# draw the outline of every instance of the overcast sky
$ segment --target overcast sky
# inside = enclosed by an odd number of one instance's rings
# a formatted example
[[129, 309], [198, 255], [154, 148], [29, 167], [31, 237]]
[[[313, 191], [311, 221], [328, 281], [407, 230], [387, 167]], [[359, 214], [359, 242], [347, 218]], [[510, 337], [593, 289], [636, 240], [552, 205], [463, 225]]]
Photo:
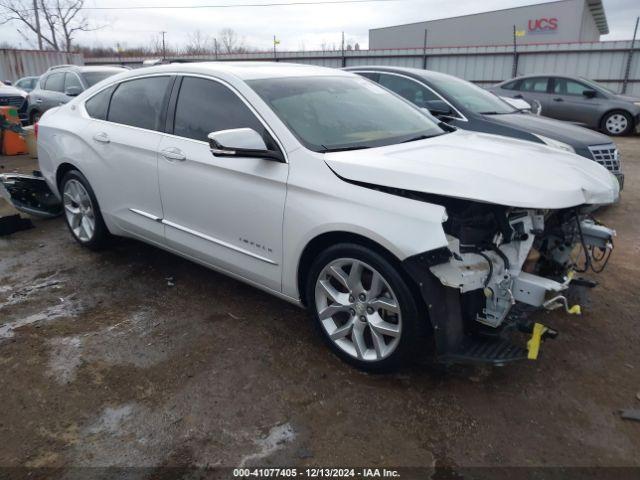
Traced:
[[[400, 0], [390, 2], [331, 5], [308, 5], [185, 10], [166, 9], [138, 10], [87, 11], [86, 15], [94, 24], [105, 26], [98, 31], [79, 33], [75, 42], [96, 46], [114, 46], [116, 42], [129, 46], [149, 45], [160, 30], [167, 31], [166, 41], [171, 45], [184, 46], [190, 33], [199, 30], [205, 35], [216, 35], [221, 28], [233, 28], [246, 46], [263, 50], [271, 49], [274, 33], [281, 42], [279, 50], [319, 49], [323, 43], [339, 45], [342, 30], [350, 43], [358, 42], [362, 48], [367, 48], [369, 28], [435, 19], [545, 2], [529, 0]], [[631, 39], [636, 16], [640, 15], [640, 0], [603, 0], [611, 34], [602, 37], [602, 40]], [[86, 6], [183, 5], [261, 3], [294, 1], [287, 0], [87, 0]], [[6, 41], [23, 48], [31, 48], [17, 33], [15, 24], [0, 25], [0, 41]]]

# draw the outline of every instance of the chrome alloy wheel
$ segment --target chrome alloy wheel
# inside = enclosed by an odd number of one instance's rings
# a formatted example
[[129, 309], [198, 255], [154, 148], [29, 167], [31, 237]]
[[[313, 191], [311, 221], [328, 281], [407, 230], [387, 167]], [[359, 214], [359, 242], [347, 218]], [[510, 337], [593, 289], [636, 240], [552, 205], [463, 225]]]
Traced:
[[82, 242], [89, 242], [93, 237], [96, 224], [94, 209], [89, 195], [82, 183], [75, 179], [71, 179], [64, 185], [63, 200], [66, 219], [74, 235]]
[[379, 361], [386, 358], [393, 353], [400, 341], [402, 325], [400, 306], [395, 294], [381, 274], [367, 264], [359, 260], [348, 258], [341, 258], [331, 261], [321, 272], [316, 282], [315, 291], [315, 304], [321, 324], [331, 340], [340, 349], [359, 360], [372, 361]]
[[615, 113], [608, 117], [605, 123], [606, 130], [612, 134], [619, 134], [623, 132], [627, 129], [628, 125], [628, 119], [623, 114]]

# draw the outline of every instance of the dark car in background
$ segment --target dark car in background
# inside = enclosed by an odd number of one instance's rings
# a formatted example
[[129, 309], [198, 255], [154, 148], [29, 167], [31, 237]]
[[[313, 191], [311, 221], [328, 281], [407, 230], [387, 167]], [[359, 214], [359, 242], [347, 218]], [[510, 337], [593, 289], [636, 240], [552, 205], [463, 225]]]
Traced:
[[6, 85], [0, 81], [0, 107], [7, 107], [7, 106], [16, 108], [21, 121], [26, 121], [27, 117], [27, 92], [13, 86]]
[[18, 88], [28, 93], [34, 89], [37, 84], [39, 77], [37, 76], [26, 76], [28, 77], [23, 77], [17, 80], [13, 85]]
[[69, 65], [62, 65], [49, 68], [40, 78], [34, 90], [29, 93], [27, 115], [31, 124], [37, 122], [42, 114], [49, 109], [66, 103], [93, 85], [113, 75], [127, 71], [127, 69], [119, 67], [92, 67]]
[[521, 98], [528, 102], [537, 101], [541, 106], [541, 115], [575, 123], [599, 130], [609, 135], [616, 136], [629, 134], [640, 127], [640, 98], [616, 93], [594, 81], [583, 78], [558, 75], [534, 75], [520, 77], [500, 83], [489, 89], [498, 95], [513, 98]]
[[611, 139], [605, 135], [572, 124], [538, 116], [515, 108], [492, 93], [472, 83], [450, 75], [432, 71], [409, 68], [377, 66], [362, 66], [345, 69], [370, 79], [396, 93], [445, 122], [462, 129], [516, 138], [546, 144], [552, 147], [572, 152], [599, 163], [616, 175], [622, 188], [624, 181], [618, 149]]

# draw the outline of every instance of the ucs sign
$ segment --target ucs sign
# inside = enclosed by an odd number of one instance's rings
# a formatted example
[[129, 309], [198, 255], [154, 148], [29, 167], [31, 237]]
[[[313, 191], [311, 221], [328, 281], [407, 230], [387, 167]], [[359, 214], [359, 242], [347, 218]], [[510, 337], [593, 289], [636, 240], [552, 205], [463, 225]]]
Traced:
[[528, 20], [528, 29], [529, 33], [553, 33], [557, 30], [558, 26], [558, 19], [554, 17], [555, 18], [541, 18], [534, 20]]

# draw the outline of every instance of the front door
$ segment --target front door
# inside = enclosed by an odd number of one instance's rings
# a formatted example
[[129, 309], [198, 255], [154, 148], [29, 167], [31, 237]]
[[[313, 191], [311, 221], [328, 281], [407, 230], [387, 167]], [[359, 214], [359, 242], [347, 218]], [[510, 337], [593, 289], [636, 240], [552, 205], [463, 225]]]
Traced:
[[228, 158], [216, 157], [211, 153], [207, 138], [208, 134], [215, 131], [237, 128], [252, 128], [261, 134], [270, 148], [278, 148], [263, 124], [237, 93], [221, 82], [208, 78], [186, 76], [181, 79], [174, 111], [170, 108], [168, 134], [164, 136], [159, 147], [159, 177], [167, 244], [184, 254], [277, 291], [281, 291], [282, 231], [288, 164], [257, 158]]
[[[585, 84], [574, 80], [560, 77], [553, 78], [552, 93], [552, 105], [550, 108], [550, 116], [563, 120], [587, 125], [594, 122], [592, 119], [599, 117], [601, 104], [602, 100], [602, 96], [592, 88]], [[584, 91], [594, 91], [595, 97], [588, 97], [584, 95]]]

